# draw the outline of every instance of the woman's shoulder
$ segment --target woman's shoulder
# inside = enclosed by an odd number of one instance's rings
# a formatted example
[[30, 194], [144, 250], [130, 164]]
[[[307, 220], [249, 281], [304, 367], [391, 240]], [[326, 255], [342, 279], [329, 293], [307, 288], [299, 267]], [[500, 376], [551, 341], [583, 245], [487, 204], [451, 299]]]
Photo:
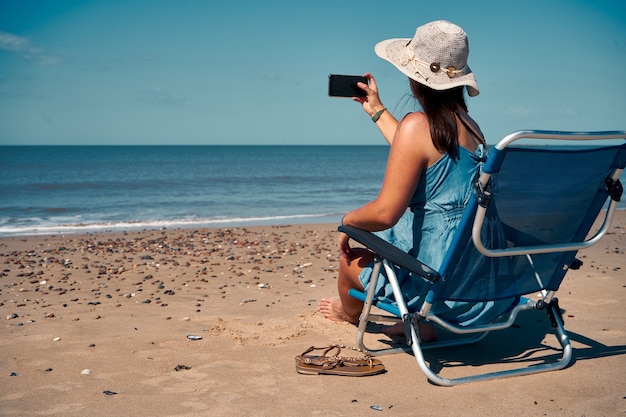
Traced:
[[408, 114], [402, 118], [398, 126], [394, 139], [393, 146], [400, 148], [405, 152], [412, 154], [417, 158], [425, 160], [427, 166], [431, 164], [441, 156], [440, 152], [436, 149], [432, 141], [430, 131], [430, 127], [428, 119], [424, 113], [420, 112], [414, 112]]
[[428, 118], [423, 112], [412, 112], [403, 117], [398, 124], [397, 133], [403, 136], [407, 136], [412, 138], [430, 139], [430, 130]]
[[415, 111], [417, 112], [411, 112], [406, 114], [400, 121], [401, 125], [402, 123], [409, 124], [424, 124], [428, 127], [428, 120], [426, 114], [423, 112]]
[[421, 142], [432, 143], [430, 132], [430, 125], [427, 116], [422, 112], [414, 112], [406, 114], [400, 121], [396, 133], [396, 137], [404, 138], [412, 143]]

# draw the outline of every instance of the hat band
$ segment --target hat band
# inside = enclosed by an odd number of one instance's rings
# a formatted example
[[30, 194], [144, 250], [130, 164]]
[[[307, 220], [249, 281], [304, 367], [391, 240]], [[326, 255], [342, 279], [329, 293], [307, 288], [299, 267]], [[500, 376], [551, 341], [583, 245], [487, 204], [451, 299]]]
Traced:
[[409, 55], [406, 59], [401, 62], [401, 65], [405, 67], [412, 62], [416, 73], [427, 81], [428, 81], [428, 77], [424, 75], [420, 69], [417, 64], [420, 64], [424, 66], [429, 67], [432, 73], [446, 72], [449, 78], [454, 78], [458, 74], [463, 73], [463, 69], [459, 70], [452, 66], [450, 66], [447, 68], [442, 68], [440, 63], [436, 62], [428, 63], [417, 58], [413, 50], [412, 50], [407, 43], [406, 48], [409, 53]]

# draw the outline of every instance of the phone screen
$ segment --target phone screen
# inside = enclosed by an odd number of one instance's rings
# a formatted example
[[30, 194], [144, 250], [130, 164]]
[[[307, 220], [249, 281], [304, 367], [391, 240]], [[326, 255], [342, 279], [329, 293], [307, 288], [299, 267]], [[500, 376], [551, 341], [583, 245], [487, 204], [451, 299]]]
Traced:
[[366, 93], [357, 86], [357, 82], [362, 82], [368, 85], [368, 79], [362, 76], [330, 74], [329, 78], [328, 95], [332, 97], [365, 97]]

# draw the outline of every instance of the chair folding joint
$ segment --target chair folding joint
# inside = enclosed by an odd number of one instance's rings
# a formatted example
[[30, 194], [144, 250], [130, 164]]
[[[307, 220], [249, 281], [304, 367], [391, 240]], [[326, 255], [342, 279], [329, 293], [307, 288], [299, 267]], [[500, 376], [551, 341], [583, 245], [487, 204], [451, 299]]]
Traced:
[[609, 195], [611, 199], [617, 202], [620, 202], [623, 191], [623, 187], [619, 179], [614, 181], [610, 176], [607, 176], [606, 180], [605, 180]]
[[549, 303], [546, 303], [542, 300], [537, 301], [536, 305], [535, 305], [538, 310], [543, 310], [541, 309], [547, 308], [547, 313], [549, 318], [551, 322], [552, 327], [554, 328], [558, 327], [557, 316], [561, 323], [564, 323], [562, 312], [559, 306], [558, 302], [558, 298], [554, 297]]
[[582, 265], [584, 264], [583, 261], [577, 258], [574, 258], [571, 263], [569, 267], [569, 269], [574, 270], [579, 270]]
[[413, 342], [412, 333], [411, 329], [414, 328], [419, 338], [418, 325], [419, 323], [424, 321], [426, 319], [422, 315], [417, 312], [415, 313], [408, 313], [403, 316], [403, 327], [404, 333], [406, 340], [407, 346], [412, 346]]
[[476, 181], [474, 186], [478, 203], [481, 207], [486, 208], [489, 206], [491, 199], [491, 193], [490, 184], [488, 183], [484, 187], [481, 181]]

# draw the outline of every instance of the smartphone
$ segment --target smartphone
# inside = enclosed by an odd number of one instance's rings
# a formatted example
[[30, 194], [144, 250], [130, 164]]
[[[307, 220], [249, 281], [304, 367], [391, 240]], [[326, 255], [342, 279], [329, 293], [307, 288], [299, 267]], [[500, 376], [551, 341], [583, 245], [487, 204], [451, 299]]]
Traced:
[[357, 86], [357, 82], [362, 82], [368, 85], [368, 79], [362, 76], [330, 74], [329, 78], [328, 95], [332, 97], [366, 97], [366, 92]]

